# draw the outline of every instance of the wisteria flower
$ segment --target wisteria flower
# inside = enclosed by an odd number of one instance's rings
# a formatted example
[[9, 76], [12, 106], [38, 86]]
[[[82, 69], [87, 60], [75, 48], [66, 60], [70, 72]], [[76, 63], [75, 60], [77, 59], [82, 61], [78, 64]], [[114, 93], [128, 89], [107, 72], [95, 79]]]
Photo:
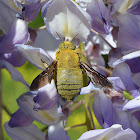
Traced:
[[[78, 139], [81, 140], [98, 139], [96, 140], [106, 139], [113, 140], [111, 139], [122, 140], [129, 139], [136, 140], [140, 140], [140, 129], [139, 125], [140, 115], [140, 95], [139, 91], [140, 87], [140, 75], [139, 58], [140, 54], [139, 45], [139, 24], [139, 0], [129, 1], [114, 0], [113, 2], [109, 0], [104, 1], [100, 0], [80, 0], [76, 1], [70, 0], [51, 0], [47, 1], [37, 0], [15, 0], [11, 7], [1, 0], [3, 6], [8, 8], [12, 15], [16, 15], [19, 19], [15, 18], [11, 19], [15, 22], [8, 29], [4, 28], [3, 23], [1, 27], [4, 33], [7, 33], [2, 37], [0, 37], [0, 68], [5, 68], [10, 74], [13, 80], [22, 82], [27, 88], [27, 92], [21, 95], [17, 100], [19, 108], [11, 117], [8, 123], [5, 124], [5, 128], [10, 137], [14, 140], [23, 139], [21, 136], [26, 134], [26, 139], [43, 140], [70, 140], [70, 138], [65, 131], [76, 126], [64, 128], [68, 117], [73, 109], [70, 108], [72, 104], [78, 104], [75, 108], [79, 107], [79, 104], [84, 104], [85, 108], [85, 121], [80, 125], [79, 123], [77, 126], [87, 126], [87, 131]], [[59, 39], [65, 43], [70, 43], [70, 46], [66, 46], [67, 49], [60, 45], [58, 50], [56, 53], [56, 57], [54, 60], [46, 51], [48, 46], [53, 46], [46, 42], [44, 51], [40, 46], [34, 47], [27, 43], [29, 39], [29, 36], [27, 24], [36, 18], [40, 10], [44, 21], [48, 31], [53, 35], [54, 39]], [[59, 97], [59, 87], [58, 82], [63, 80], [66, 71], [71, 77], [69, 70], [74, 71], [75, 69], [69, 67], [70, 61], [74, 62], [74, 57], [69, 57], [68, 52], [61, 56], [62, 65], [66, 66], [63, 59], [68, 61], [68, 66], [60, 75], [64, 76], [55, 78], [59, 72], [58, 69], [52, 66], [58, 66], [60, 59], [60, 47], [67, 50], [70, 47], [74, 53], [78, 56], [76, 60], [78, 69], [73, 75], [76, 73], [78, 76], [80, 69], [81, 75], [81, 80], [71, 86], [65, 86], [71, 89], [66, 89], [66, 91], [75, 90], [73, 87], [78, 86], [81, 81], [81, 86], [78, 90], [79, 94], [84, 96], [86, 98], [78, 97], [78, 101], [71, 101], [72, 99], [63, 100], [67, 94], [64, 90], [65, 82], [61, 85], [64, 95]], [[26, 61], [44, 71], [35, 78], [30, 87], [28, 84], [20, 73], [16, 70], [14, 66], [20, 66]], [[108, 52], [103, 57], [101, 54], [101, 50], [103, 49], [101, 41], [96, 39], [91, 38], [90, 31], [94, 32], [94, 36], [99, 36], [106, 44], [110, 46], [109, 61], [108, 60]], [[32, 124], [35, 120], [45, 125], [48, 130], [46, 134], [38, 129]], [[94, 130], [96, 127], [94, 123], [95, 118], [91, 115], [93, 110], [93, 112], [98, 122], [103, 129]], [[109, 82], [110, 88], [95, 88], [92, 83], [97, 84], [105, 85]], [[115, 45], [115, 47], [109, 44], [109, 40], [100, 34], [106, 34], [107, 38], [113, 35], [112, 41]], [[84, 44], [88, 39], [92, 41], [92, 46], [86, 47], [87, 55], [85, 51]], [[76, 77], [70, 79], [66, 77], [64, 81], [68, 82]], [[98, 73], [92, 69], [96, 64]], [[107, 79], [99, 73], [101, 73], [106, 76], [111, 76]], [[88, 61], [90, 66], [88, 67], [84, 62]], [[116, 27], [116, 32], [109, 32]], [[19, 25], [20, 22], [22, 26], [20, 30]], [[90, 107], [92, 101], [92, 112]], [[42, 30], [41, 26], [38, 30]], [[43, 5], [41, 10], [41, 4]], [[91, 74], [93, 78], [90, 77]], [[38, 135], [33, 133], [38, 133]]]
[[4, 60], [10, 62], [13, 66], [18, 67], [24, 64], [26, 60], [23, 58], [19, 51], [15, 50], [14, 46], [17, 44], [26, 44], [28, 40], [29, 36], [28, 32], [28, 28], [26, 22], [20, 19], [18, 19], [14, 21], [10, 29], [6, 35], [4, 35], [0, 41], [0, 60]]
[[1, 21], [0, 25], [0, 29], [2, 29], [4, 33], [8, 33], [7, 32], [9, 29], [11, 25], [17, 18], [16, 18], [16, 14], [18, 14], [17, 16], [18, 16], [23, 19], [27, 21], [28, 22], [34, 20], [37, 16], [39, 12], [41, 7], [40, 0], [26, 0], [22, 1], [12, 0], [11, 1], [7, 0], [1, 0], [0, 3], [1, 8], [0, 21]]
[[43, 6], [42, 10], [42, 14], [43, 18], [48, 30], [49, 30], [56, 39], [59, 39], [58, 33], [59, 34], [61, 38], [65, 38], [66, 41], [67, 39], [71, 42], [73, 38], [78, 39], [78, 41], [83, 42], [85, 42], [87, 38], [87, 34], [88, 36], [90, 32], [90, 26], [89, 21], [90, 23], [90, 17], [85, 11], [72, 1], [70, 0], [63, 0], [59, 1], [55, 0], [54, 1], [50, 1]]
[[126, 139], [136, 140], [136, 136], [135, 132], [128, 128], [129, 129], [123, 130], [121, 126], [122, 125], [120, 125], [114, 124], [116, 125], [112, 125], [110, 128], [102, 129], [92, 130], [88, 131], [81, 135], [81, 137], [77, 140], [91, 140], [89, 139], [95, 140], [99, 140], [103, 139], [112, 140], [112, 139], [119, 140], [128, 140]]
[[[19, 135], [24, 133], [29, 130], [28, 128], [34, 127], [32, 128], [36, 129], [32, 124], [33, 121], [36, 120], [40, 122], [49, 127], [50, 127], [48, 132], [46, 135], [46, 137], [50, 137], [54, 138], [58, 137], [58, 139], [61, 139], [61, 135], [60, 138], [59, 138], [57, 134], [59, 134], [55, 132], [63, 133], [64, 138], [65, 137], [67, 137], [68, 140], [69, 138], [64, 130], [64, 126], [62, 125], [64, 120], [64, 115], [60, 106], [57, 105], [58, 98], [57, 93], [53, 79], [51, 83], [52, 84], [45, 86], [38, 91], [38, 95], [36, 92], [30, 92], [25, 93], [18, 98], [17, 101], [20, 108], [13, 114], [12, 115], [10, 120], [8, 123], [9, 126], [8, 127], [5, 123], [5, 128], [8, 134], [15, 140], [19, 137]], [[12, 79], [16, 81], [19, 81], [26, 85], [27, 88], [29, 88], [29, 86], [25, 81], [21, 74], [9, 63], [5, 61], [1, 61], [0, 64], [1, 67], [7, 69], [11, 75]], [[33, 133], [31, 130], [27, 136], [27, 138], [28, 140], [31, 136], [32, 138]], [[18, 135], [16, 129], [17, 131], [18, 127], [20, 127], [19, 131]], [[55, 129], [55, 131], [53, 130], [52, 129], [53, 126]], [[38, 131], [40, 134], [39, 130], [35, 130]], [[55, 133], [56, 133], [56, 135], [54, 135]], [[44, 136], [43, 134], [42, 138]]]
[[86, 10], [89, 15], [90, 13], [90, 15], [92, 19], [92, 24], [91, 22], [92, 28], [93, 29], [98, 32], [100, 33], [109, 34], [110, 22], [110, 17], [109, 10], [105, 5], [102, 0], [94, 0], [89, 4], [88, 5]]
[[122, 45], [122, 47], [133, 49], [139, 49], [139, 39], [138, 39], [140, 35], [139, 24], [138, 25], [139, 19], [139, 15], [137, 14], [132, 14], [131, 10], [135, 8], [136, 11], [134, 13], [139, 10], [135, 7], [139, 5], [139, 1], [135, 0], [130, 2], [130, 1], [127, 0], [122, 2], [121, 0], [116, 0], [118, 1], [114, 1], [113, 4], [112, 16], [115, 20], [115, 25], [117, 23], [119, 27], [118, 36], [118, 40]]

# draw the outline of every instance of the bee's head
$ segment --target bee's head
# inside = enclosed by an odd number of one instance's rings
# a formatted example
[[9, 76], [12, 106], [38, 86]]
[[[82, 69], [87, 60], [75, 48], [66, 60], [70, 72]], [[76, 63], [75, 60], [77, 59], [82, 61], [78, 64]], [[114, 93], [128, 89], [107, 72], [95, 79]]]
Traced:
[[59, 49], [62, 50], [67, 49], [74, 50], [75, 48], [75, 47], [71, 42], [67, 41], [64, 42], [59, 45]]

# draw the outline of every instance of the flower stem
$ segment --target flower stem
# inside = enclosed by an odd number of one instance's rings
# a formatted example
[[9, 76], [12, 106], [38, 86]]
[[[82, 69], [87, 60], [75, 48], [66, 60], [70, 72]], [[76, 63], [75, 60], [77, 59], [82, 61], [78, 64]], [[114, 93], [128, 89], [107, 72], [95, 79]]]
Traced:
[[10, 116], [11, 116], [11, 113], [10, 112], [5, 105], [2, 105], [2, 110], [3, 108], [5, 112]]
[[70, 110], [71, 112], [75, 110], [81, 106], [83, 103], [84, 105], [84, 100], [80, 100], [79, 102], [78, 100], [78, 104], [77, 102], [73, 107], [72, 106]]
[[109, 44], [108, 45], [112, 50], [114, 48], [102, 35], [95, 31], [96, 30], [91, 29], [91, 31], [97, 35], [107, 43], [105, 44]]
[[70, 126], [64, 129], [66, 131], [67, 131], [73, 128], [81, 126], [85, 126], [87, 124], [83, 123], [82, 124], [74, 125], [75, 126]]
[[112, 71], [100, 65], [92, 65], [104, 71], [110, 75], [112, 75]]
[[114, 3], [110, 2], [104, 0], [102, 1], [106, 4], [113, 5], [113, 4]]
[[[86, 123], [85, 121], [88, 130], [90, 130], [94, 129], [94, 124], [92, 116], [90, 110], [89, 112], [90, 108], [89, 110], [90, 102], [89, 94], [86, 94], [84, 98], [85, 102], [85, 111]], [[79, 47], [82, 53], [81, 56], [81, 60], [86, 63], [87, 63], [87, 58], [84, 56], [87, 56], [83, 54], [87, 53], [85, 51], [85, 44], [83, 43], [81, 43]], [[83, 86], [87, 86], [88, 80], [86, 73], [84, 73], [83, 76]]]
[[46, 29], [46, 28], [47, 27], [45, 25], [40, 27], [36, 30], [38, 31]]
[[85, 97], [85, 112], [86, 122], [87, 130], [93, 130], [94, 128], [94, 124], [92, 116], [90, 111], [88, 110], [90, 110], [89, 107], [90, 103], [89, 100], [90, 102], [89, 98], [89, 94], [86, 94]]
[[3, 136], [2, 125], [2, 85], [1, 76], [2, 78], [1, 72], [1, 68], [0, 71], [0, 131], [1, 129], [0, 134], [0, 140], [3, 140]]

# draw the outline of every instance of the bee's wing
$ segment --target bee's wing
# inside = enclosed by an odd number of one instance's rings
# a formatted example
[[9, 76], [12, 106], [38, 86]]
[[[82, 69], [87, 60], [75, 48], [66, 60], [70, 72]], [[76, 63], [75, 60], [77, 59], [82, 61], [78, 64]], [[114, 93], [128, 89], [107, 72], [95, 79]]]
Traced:
[[98, 72], [94, 70], [94, 69], [90, 67], [82, 61], [80, 61], [80, 66], [83, 68], [87, 75], [90, 79], [94, 86], [101, 88], [103, 87], [108, 88], [113, 88], [111, 82], [104, 76]]
[[56, 67], [57, 62], [55, 61], [54, 60], [50, 66], [45, 69], [47, 70], [45, 70], [34, 79], [30, 87], [30, 90], [33, 91], [37, 90], [42, 87], [49, 83], [51, 83], [52, 77], [53, 79], [54, 71]]

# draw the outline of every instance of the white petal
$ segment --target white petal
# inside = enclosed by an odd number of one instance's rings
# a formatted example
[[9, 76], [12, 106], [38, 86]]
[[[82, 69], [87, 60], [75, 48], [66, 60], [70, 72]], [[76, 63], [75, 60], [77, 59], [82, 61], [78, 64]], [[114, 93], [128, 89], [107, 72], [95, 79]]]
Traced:
[[87, 13], [80, 8], [80, 7], [70, 0], [55, 0], [49, 5], [47, 4], [44, 6], [42, 11], [46, 25], [50, 31], [57, 39], [59, 38], [57, 34], [57, 33], [62, 37], [69, 40], [70, 42], [77, 34], [77, 37], [75, 37], [81, 41], [79, 42], [83, 42], [86, 41], [87, 37], [90, 32], [90, 25], [88, 22], [88, 21], [85, 16], [89, 17]]
[[[92, 130], [88, 131], [83, 134], [82, 135], [78, 140], [102, 140], [100, 139], [105, 140], [103, 139], [108, 140], [128, 140], [125, 138], [126, 134], [128, 139], [128, 137], [132, 140], [136, 140], [136, 134], [130, 129], [123, 130], [121, 126], [122, 125], [116, 124], [113, 125], [109, 128], [104, 129]], [[122, 138], [118, 137], [121, 136], [122, 136]]]
[[123, 56], [119, 59], [113, 63], [113, 68], [117, 65], [121, 63], [127, 61], [125, 60], [129, 60], [135, 58], [140, 57], [140, 51], [134, 51], [134, 52], [127, 54]]
[[125, 110], [134, 110], [135, 111], [140, 110], [140, 96], [139, 96], [135, 98], [126, 103], [123, 108]]
[[48, 65], [50, 65], [53, 61], [52, 57], [45, 51], [44, 50], [40, 48], [36, 48], [28, 45], [22, 45], [18, 44], [14, 46], [17, 47], [17, 48], [22, 54], [25, 58], [26, 59], [32, 64], [41, 69], [45, 69], [46, 67], [43, 62], [44, 62]]
[[80, 95], [88, 94], [91, 93], [92, 90], [99, 90], [99, 88], [95, 88], [93, 84], [92, 83], [91, 81], [90, 84], [88, 86], [81, 88]]

